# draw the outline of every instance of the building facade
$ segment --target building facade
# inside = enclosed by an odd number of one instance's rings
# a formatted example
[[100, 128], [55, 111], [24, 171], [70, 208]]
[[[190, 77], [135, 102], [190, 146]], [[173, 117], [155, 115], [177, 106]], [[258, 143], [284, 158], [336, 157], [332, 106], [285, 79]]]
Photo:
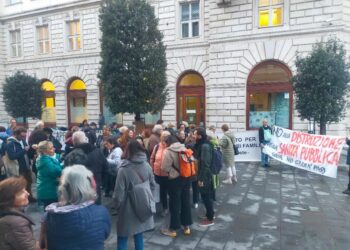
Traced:
[[[218, 127], [227, 122], [234, 130], [256, 129], [260, 125], [262, 119], [267, 118], [273, 123], [283, 127], [308, 131], [308, 121], [300, 121], [295, 108], [293, 89], [290, 80], [295, 70], [296, 52], [303, 55], [310, 52], [314, 43], [335, 36], [345, 42], [346, 49], [350, 54], [350, 0], [201, 0], [197, 1], [175, 0], [149, 0], [159, 20], [159, 28], [164, 34], [164, 42], [167, 47], [169, 101], [160, 115], [145, 114], [146, 124], [152, 124], [160, 117], [166, 122], [179, 122], [184, 120], [197, 125], [214, 125]], [[78, 123], [85, 119], [97, 121], [99, 113], [103, 113], [109, 122], [113, 121], [125, 124], [132, 124], [133, 116], [128, 114], [113, 116], [104, 105], [97, 76], [99, 67], [100, 37], [99, 22], [98, 18], [101, 1], [93, 0], [66, 0], [62, 1], [30, 0], [1, 0], [0, 13], [0, 83], [18, 69], [42, 79], [45, 95], [43, 119], [54, 126], [65, 126]], [[331, 124], [328, 129], [329, 133], [343, 135], [350, 133], [350, 113], [348, 108], [346, 118], [338, 124]], [[2, 104], [0, 110], [0, 120], [5, 121], [9, 119]]]

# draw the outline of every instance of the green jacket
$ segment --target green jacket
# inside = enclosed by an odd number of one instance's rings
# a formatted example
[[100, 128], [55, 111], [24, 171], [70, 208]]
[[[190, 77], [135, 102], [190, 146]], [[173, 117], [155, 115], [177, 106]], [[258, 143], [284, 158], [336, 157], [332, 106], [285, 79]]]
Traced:
[[57, 191], [59, 182], [59, 177], [61, 176], [62, 168], [58, 160], [48, 155], [43, 155], [38, 158], [36, 162], [37, 172], [37, 197], [39, 200], [48, 199], [57, 199], [58, 197]]
[[205, 143], [201, 145], [201, 151], [199, 156], [197, 160], [198, 162], [198, 181], [202, 181], [204, 183], [204, 187], [200, 188], [202, 192], [209, 192], [213, 190], [213, 176], [210, 170], [210, 167], [212, 159], [212, 147], [209, 143]]
[[220, 146], [222, 151], [223, 157], [223, 162], [226, 168], [227, 167], [231, 167], [235, 165], [234, 152], [233, 145], [235, 141], [235, 138], [233, 132], [229, 131], [226, 131], [222, 137], [220, 141]]

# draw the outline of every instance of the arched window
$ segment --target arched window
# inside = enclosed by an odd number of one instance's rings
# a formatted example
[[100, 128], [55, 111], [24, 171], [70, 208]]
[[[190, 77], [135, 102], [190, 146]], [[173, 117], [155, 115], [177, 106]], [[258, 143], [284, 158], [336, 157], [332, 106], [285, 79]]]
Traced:
[[292, 73], [288, 67], [281, 63], [276, 61], [266, 61], [257, 65], [251, 72], [248, 78], [247, 89], [247, 129], [255, 129], [261, 127], [263, 119], [267, 119], [271, 125], [277, 125], [286, 128], [292, 128], [293, 89], [291, 82]]
[[45, 123], [45, 125], [54, 127], [56, 124], [56, 111], [55, 106], [56, 108], [55, 97], [55, 88], [54, 84], [50, 81], [48, 80], [44, 80], [42, 84], [42, 89], [44, 92], [43, 109], [42, 118], [41, 118]]
[[187, 72], [180, 77], [177, 86], [177, 120], [178, 124], [183, 121], [186, 121], [190, 124], [194, 124], [198, 126], [205, 126], [205, 82], [202, 76], [196, 72], [192, 71]]
[[68, 90], [67, 94], [68, 102], [68, 119], [69, 125], [76, 125], [80, 124], [83, 120], [88, 119], [87, 112], [86, 103], [87, 105], [86, 94], [86, 87], [85, 82], [78, 78], [73, 78], [68, 85]]

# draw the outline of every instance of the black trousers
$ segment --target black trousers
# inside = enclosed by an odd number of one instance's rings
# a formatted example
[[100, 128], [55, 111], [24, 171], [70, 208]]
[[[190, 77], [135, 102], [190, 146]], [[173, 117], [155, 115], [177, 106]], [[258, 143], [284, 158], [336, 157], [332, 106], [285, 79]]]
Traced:
[[192, 198], [193, 204], [198, 203], [199, 203], [199, 192], [198, 181], [196, 180], [197, 181], [193, 181], [192, 184]]
[[190, 203], [190, 191], [191, 181], [185, 179], [180, 177], [176, 178], [177, 179], [168, 180], [169, 188], [169, 194], [170, 198], [169, 202], [170, 218], [170, 230], [179, 230], [181, 225], [185, 226], [189, 226], [193, 223], [192, 219]]
[[168, 176], [159, 176], [155, 175], [155, 181], [159, 184], [160, 188], [160, 200], [162, 204], [163, 210], [169, 209], [168, 208]]
[[212, 186], [205, 188], [207, 189], [202, 189], [200, 190], [201, 194], [201, 197], [205, 206], [206, 210], [206, 216], [208, 220], [213, 220], [214, 216], [213, 202], [214, 196], [215, 191], [213, 186], [211, 185]]
[[26, 189], [27, 191], [30, 195], [31, 197], [32, 195], [33, 197], [31, 188], [32, 182], [32, 173], [31, 169], [21, 169], [20, 167], [19, 171], [19, 175], [23, 176], [26, 181], [27, 181]]

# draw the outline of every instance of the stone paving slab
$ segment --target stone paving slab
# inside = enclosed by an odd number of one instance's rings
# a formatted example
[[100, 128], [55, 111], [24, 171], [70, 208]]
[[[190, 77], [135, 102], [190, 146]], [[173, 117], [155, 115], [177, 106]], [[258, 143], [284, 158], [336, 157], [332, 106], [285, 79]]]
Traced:
[[[179, 232], [176, 238], [167, 237], [160, 234], [160, 229], [168, 224], [169, 217], [155, 216], [156, 227], [153, 231], [145, 233], [145, 249], [156, 250], [160, 249], [173, 250], [179, 249], [184, 250], [190, 249], [203, 250], [223, 250], [266, 249], [270, 250], [309, 249], [331, 249], [346, 250], [350, 249], [350, 197], [341, 193], [345, 188], [348, 180], [346, 168], [339, 169], [337, 179], [325, 177], [274, 162], [271, 168], [267, 169], [262, 168], [256, 163], [237, 163], [238, 184], [234, 185], [221, 185], [217, 191], [217, 200], [215, 204], [216, 216], [215, 225], [204, 229], [198, 225], [198, 215], [204, 214], [204, 208], [202, 204], [196, 209], [192, 210], [194, 220], [191, 236], [186, 236]], [[106, 242], [106, 250], [116, 250], [116, 234], [114, 226], [112, 233]], [[31, 205], [28, 211], [35, 221], [40, 221], [40, 214], [35, 205]], [[103, 199], [104, 204], [111, 208], [111, 199]], [[128, 249], [134, 249], [132, 239], [130, 239]], [[39, 227], [38, 224], [35, 228], [35, 234], [38, 235]]]

